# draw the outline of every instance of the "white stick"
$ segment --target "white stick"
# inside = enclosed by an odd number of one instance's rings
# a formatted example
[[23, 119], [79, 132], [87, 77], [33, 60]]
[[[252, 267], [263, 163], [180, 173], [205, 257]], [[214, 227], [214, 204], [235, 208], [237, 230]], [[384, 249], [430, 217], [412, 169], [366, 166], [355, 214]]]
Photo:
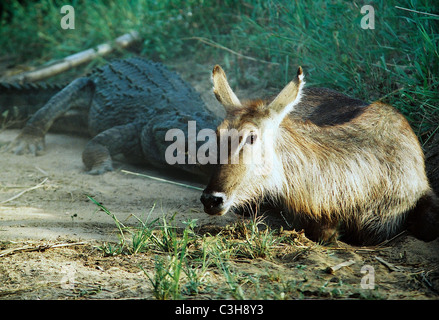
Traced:
[[344, 267], [351, 266], [349, 265], [355, 264], [355, 260], [350, 260], [343, 262], [337, 265], [332, 267], [328, 267], [327, 270], [328, 273], [333, 273], [338, 270]]
[[27, 189], [8, 199], [1, 201], [0, 204], [3, 204], [11, 201], [19, 197], [25, 193], [32, 190], [36, 189], [42, 186], [48, 179], [49, 178], [45, 178], [42, 182], [37, 185]]
[[64, 247], [80, 245], [84, 245], [87, 243], [85, 242], [77, 242], [75, 243], [64, 243], [53, 245], [36, 245], [38, 246], [27, 245], [23, 247], [17, 248], [8, 249], [0, 251], [0, 257], [1, 257], [13, 254], [20, 252], [36, 251], [40, 251], [45, 250], [52, 248]]
[[201, 191], [203, 191], [203, 189], [201, 188], [186, 184], [176, 182], [160, 178], [143, 174], [132, 172], [125, 170], [121, 170], [121, 172], [138, 176], [144, 177], [161, 182], [167, 183], [179, 186], [196, 190]]
[[32, 71], [21, 73], [7, 79], [7, 82], [31, 82], [47, 78], [65, 71], [96, 58], [96, 57], [105, 55], [113, 51], [116, 46], [123, 48], [131, 44], [140, 38], [139, 34], [133, 30], [132, 32], [123, 35], [115, 39], [114, 43], [110, 42], [98, 45], [96, 48], [92, 48], [69, 56], [45, 67], [40, 68]]

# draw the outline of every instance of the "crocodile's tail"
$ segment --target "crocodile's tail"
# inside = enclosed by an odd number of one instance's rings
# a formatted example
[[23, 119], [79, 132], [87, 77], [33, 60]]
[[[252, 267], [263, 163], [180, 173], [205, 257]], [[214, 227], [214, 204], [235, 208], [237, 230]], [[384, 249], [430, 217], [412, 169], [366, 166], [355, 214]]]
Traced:
[[13, 128], [22, 127], [28, 118], [44, 105], [50, 98], [65, 87], [65, 85], [41, 83], [28, 83], [24, 84], [0, 82], [0, 128]]

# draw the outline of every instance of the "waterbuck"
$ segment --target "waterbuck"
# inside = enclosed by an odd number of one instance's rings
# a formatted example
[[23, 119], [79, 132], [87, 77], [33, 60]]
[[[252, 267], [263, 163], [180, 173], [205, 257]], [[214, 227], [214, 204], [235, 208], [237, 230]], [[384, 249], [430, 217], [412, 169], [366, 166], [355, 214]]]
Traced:
[[[297, 76], [273, 99], [240, 101], [230, 87], [223, 69], [218, 65], [213, 68], [214, 94], [227, 112], [226, 118], [217, 128], [218, 144], [227, 144], [227, 157], [215, 165], [211, 178], [201, 197], [205, 212], [211, 215], [222, 215], [232, 209], [267, 199], [298, 218], [308, 237], [314, 240], [327, 241], [339, 236], [345, 241], [357, 244], [374, 244], [390, 238], [408, 228], [416, 237], [426, 241], [434, 240], [439, 234], [438, 202], [426, 176], [423, 152], [417, 138], [406, 119], [392, 107], [379, 101], [369, 104], [328, 89], [320, 88], [303, 88], [305, 83], [302, 68], [298, 69]], [[228, 132], [226, 139], [221, 136], [221, 132]]]

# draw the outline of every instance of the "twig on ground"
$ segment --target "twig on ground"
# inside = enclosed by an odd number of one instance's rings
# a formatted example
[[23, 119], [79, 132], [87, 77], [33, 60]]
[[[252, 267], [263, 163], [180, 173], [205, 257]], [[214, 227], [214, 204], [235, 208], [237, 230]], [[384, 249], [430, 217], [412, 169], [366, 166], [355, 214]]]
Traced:
[[156, 177], [148, 175], [132, 172], [125, 170], [121, 170], [121, 172], [134, 175], [143, 177], [147, 178], [161, 182], [167, 183], [183, 187], [200, 191], [203, 191], [203, 188], [201, 188], [186, 184], [172, 181], [161, 178]]
[[326, 270], [327, 273], [334, 274], [335, 272], [336, 271], [344, 267], [351, 266], [349, 265], [355, 264], [355, 260], [347, 260], [349, 261], [345, 261], [337, 265], [330, 267], [329, 266]]
[[391, 271], [393, 271], [400, 272], [405, 270], [402, 267], [396, 266], [391, 263], [388, 262], [381, 258], [377, 256], [375, 256], [376, 261], [377, 260], [385, 266]]
[[384, 241], [376, 246], [376, 248], [380, 248], [385, 246], [392, 242], [393, 241], [407, 233], [407, 230], [403, 230], [403, 231], [397, 234], [393, 237], [389, 239]]
[[3, 204], [11, 201], [14, 200], [22, 195], [27, 192], [38, 188], [42, 187], [44, 183], [48, 180], [47, 176], [44, 180], [37, 185], [27, 189], [8, 199], [1, 201], [0, 204]]
[[84, 245], [87, 243], [85, 242], [78, 242], [74, 243], [66, 243], [56, 244], [50, 245], [52, 244], [35, 245], [37, 246], [30, 245], [26, 245], [22, 247], [16, 248], [7, 249], [0, 251], [0, 257], [2, 257], [22, 252], [41, 251], [46, 250], [52, 248], [66, 247], [80, 245]]

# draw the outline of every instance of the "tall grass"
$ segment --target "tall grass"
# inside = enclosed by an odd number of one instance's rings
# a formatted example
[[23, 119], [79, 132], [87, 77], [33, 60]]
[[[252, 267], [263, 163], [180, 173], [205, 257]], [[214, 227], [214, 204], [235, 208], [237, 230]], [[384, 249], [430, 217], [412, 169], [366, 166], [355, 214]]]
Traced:
[[[194, 50], [182, 39], [195, 33], [199, 30], [205, 34], [209, 25], [216, 25], [215, 15], [205, 20], [204, 15], [207, 13], [211, 14], [215, 12], [216, 7], [210, 8], [209, 1], [199, 0], [180, 1], [166, 0], [132, 0], [128, 1], [94, 0], [89, 1], [81, 0], [73, 0], [68, 3], [75, 9], [75, 29], [61, 29], [60, 22], [63, 16], [60, 12], [61, 7], [67, 3], [60, 0], [42, 0], [38, 1], [12, 1], [7, 3], [0, 20], [0, 54], [12, 54], [21, 61], [30, 61], [35, 59], [43, 61], [61, 57], [115, 38], [120, 35], [135, 29], [142, 35], [143, 39], [139, 53], [152, 58], [165, 60], [181, 54], [192, 54]], [[220, 1], [226, 5], [234, 1]]]
[[221, 42], [248, 55], [255, 55], [259, 58], [280, 64], [271, 74], [268, 85], [279, 86], [286, 83], [299, 65], [304, 67], [308, 83], [312, 85], [329, 87], [367, 101], [380, 100], [394, 105], [409, 119], [418, 135], [424, 140], [437, 128], [439, 120], [439, 16], [435, 17], [397, 9], [394, 5], [431, 13], [439, 13], [438, 3], [433, 1], [414, 1], [377, 1], [371, 3], [375, 10], [375, 29], [362, 29], [360, 23], [363, 16], [361, 12], [362, 2], [334, 1], [253, 1], [254, 5], [250, 14], [241, 16], [241, 20], [231, 34], [219, 38]]
[[[134, 53], [165, 62], [183, 57], [205, 64], [222, 63], [230, 75], [233, 86], [280, 89], [293, 75], [298, 65], [303, 65], [309, 85], [329, 87], [368, 101], [379, 100], [392, 104], [408, 118], [422, 142], [427, 142], [432, 133], [438, 129], [439, 115], [439, 17], [398, 9], [397, 6], [433, 14], [439, 14], [439, 6], [436, 0], [342, 1], [289, 1], [270, 0], [227, 1], [192, 0], [188, 1], [172, 0], [140, 1], [74, 0], [70, 3], [75, 8], [76, 30], [63, 30], [60, 26], [60, 9], [64, 2], [56, 0], [40, 0], [22, 5], [17, 1], [8, 2], [0, 23], [0, 55], [12, 55], [18, 63], [40, 64], [93, 46], [112, 39], [130, 30], [138, 30], [144, 40]], [[375, 10], [375, 30], [363, 30], [360, 25], [362, 15], [360, 9], [365, 4], [371, 4]]]

